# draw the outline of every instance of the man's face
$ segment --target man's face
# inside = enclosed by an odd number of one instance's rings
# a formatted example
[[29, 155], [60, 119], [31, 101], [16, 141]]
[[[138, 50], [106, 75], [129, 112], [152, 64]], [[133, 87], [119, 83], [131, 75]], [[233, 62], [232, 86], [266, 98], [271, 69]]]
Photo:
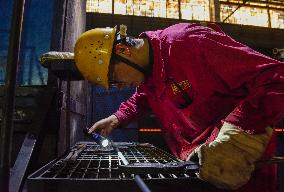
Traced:
[[140, 72], [124, 63], [125, 62], [115, 61], [111, 61], [109, 68], [110, 78], [111, 81], [119, 87], [136, 86], [142, 83], [144, 79], [144, 75]]

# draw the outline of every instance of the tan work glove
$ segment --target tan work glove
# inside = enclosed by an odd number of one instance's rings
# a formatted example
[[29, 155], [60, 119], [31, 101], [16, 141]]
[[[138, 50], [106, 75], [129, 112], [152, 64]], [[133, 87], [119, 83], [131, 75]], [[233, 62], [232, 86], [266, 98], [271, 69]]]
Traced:
[[61, 52], [52, 51], [45, 53], [40, 56], [39, 61], [42, 65], [48, 67], [46, 66], [48, 62], [56, 60], [73, 60], [74, 58], [74, 53], [68, 52]]
[[194, 160], [198, 159], [200, 166], [199, 172], [197, 176], [201, 179], [209, 182], [219, 188], [226, 189], [236, 189], [240, 187], [248, 182], [255, 167], [255, 162], [260, 159], [271, 137], [272, 133], [272, 127], [266, 127], [266, 133], [254, 135], [247, 134], [236, 127], [228, 123], [224, 123], [216, 139], [212, 142], [208, 144], [204, 144], [196, 149], [188, 156], [187, 160]]

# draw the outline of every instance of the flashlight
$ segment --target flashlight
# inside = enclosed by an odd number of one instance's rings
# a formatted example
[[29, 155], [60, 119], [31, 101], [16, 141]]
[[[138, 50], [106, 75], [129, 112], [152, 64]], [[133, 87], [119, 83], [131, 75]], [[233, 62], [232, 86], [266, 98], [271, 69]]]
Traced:
[[103, 147], [106, 147], [110, 145], [110, 141], [105, 137], [104, 138], [101, 134], [97, 133], [88, 133], [88, 129], [84, 129], [83, 131], [85, 135], [89, 136], [90, 137], [99, 145]]
[[96, 143], [103, 147], [107, 147], [110, 143], [108, 139], [97, 133], [91, 133], [91, 137], [93, 138]]

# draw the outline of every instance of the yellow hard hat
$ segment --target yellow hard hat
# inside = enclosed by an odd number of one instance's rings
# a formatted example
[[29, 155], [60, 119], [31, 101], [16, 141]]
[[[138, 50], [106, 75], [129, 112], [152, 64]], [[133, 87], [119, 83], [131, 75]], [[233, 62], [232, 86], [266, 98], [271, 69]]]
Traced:
[[83, 76], [83, 77], [91, 82], [102, 86], [107, 89], [109, 88], [108, 77], [108, 73], [111, 56], [116, 32], [116, 27], [112, 28], [96, 28], [85, 32], [80, 36], [75, 45], [74, 55], [76, 66]]

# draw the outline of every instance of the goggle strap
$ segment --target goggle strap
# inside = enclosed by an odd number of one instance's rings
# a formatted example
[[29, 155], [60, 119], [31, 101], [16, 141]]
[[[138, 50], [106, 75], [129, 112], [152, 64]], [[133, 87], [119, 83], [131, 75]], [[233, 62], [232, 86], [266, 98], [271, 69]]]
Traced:
[[147, 70], [135, 63], [131, 61], [130, 61], [127, 59], [117, 54], [113, 54], [114, 58], [118, 60], [123, 62], [131, 67], [144, 74], [145, 75], [147, 75], [149, 73], [148, 70]]

